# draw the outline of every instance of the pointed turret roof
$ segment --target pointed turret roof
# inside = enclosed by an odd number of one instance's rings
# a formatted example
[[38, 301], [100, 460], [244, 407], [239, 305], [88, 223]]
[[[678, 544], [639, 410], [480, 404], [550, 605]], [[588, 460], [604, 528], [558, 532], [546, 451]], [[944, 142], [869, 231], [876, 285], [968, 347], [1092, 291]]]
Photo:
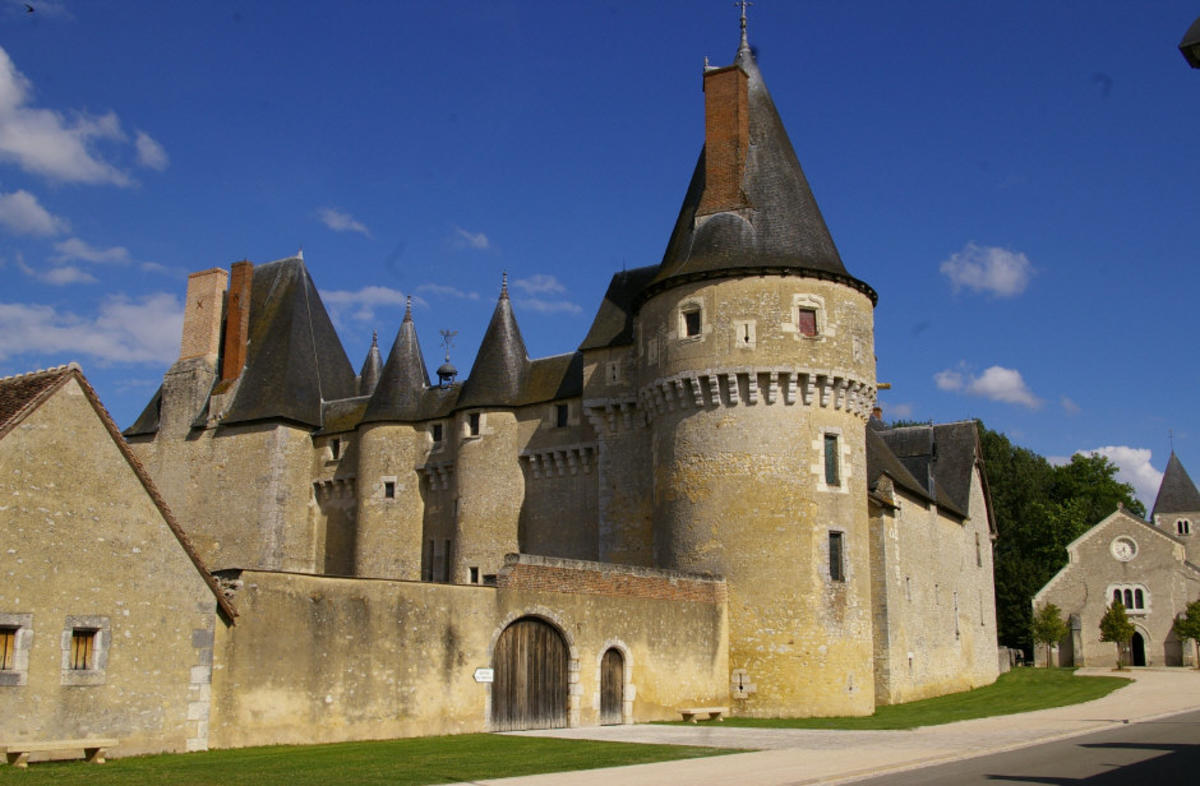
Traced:
[[747, 76], [748, 142], [740, 186], [742, 206], [704, 215], [699, 209], [705, 195], [707, 146], [702, 151], [657, 275], [645, 295], [691, 280], [756, 272], [800, 274], [843, 281], [877, 300], [874, 290], [847, 273], [747, 42], [744, 31], [734, 65]]
[[525, 382], [530, 364], [527, 351], [514, 316], [507, 289], [506, 274], [500, 296], [468, 378], [463, 384], [462, 393], [458, 400], [458, 408], [489, 406], [515, 406], [523, 400]]
[[259, 265], [253, 272], [247, 361], [233, 403], [221, 422], [227, 424], [279, 418], [317, 427], [322, 426], [322, 405], [324, 401], [353, 397], [356, 393], [355, 374], [303, 261], [299, 256]]
[[1153, 523], [1156, 515], [1200, 511], [1200, 494], [1173, 450], [1169, 458], [1150, 518]]
[[374, 392], [380, 377], [382, 365], [382, 360], [377, 339], [377, 332], [373, 331], [372, 342], [360, 372], [358, 380], [358, 391], [360, 396], [369, 396]]
[[418, 419], [422, 395], [430, 385], [429, 378], [411, 315], [411, 300], [406, 306], [405, 315], [375, 389], [365, 411], [363, 422]]

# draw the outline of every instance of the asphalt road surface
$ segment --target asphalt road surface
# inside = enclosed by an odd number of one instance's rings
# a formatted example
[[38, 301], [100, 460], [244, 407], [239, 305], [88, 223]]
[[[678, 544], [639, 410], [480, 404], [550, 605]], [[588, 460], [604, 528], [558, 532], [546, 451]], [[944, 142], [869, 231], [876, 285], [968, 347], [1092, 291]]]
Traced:
[[1200, 710], [1028, 748], [864, 780], [855, 783], [894, 786], [958, 786], [962, 784], [995, 784], [1011, 783], [1101, 786], [1130, 785], [1167, 786], [1200, 782]]

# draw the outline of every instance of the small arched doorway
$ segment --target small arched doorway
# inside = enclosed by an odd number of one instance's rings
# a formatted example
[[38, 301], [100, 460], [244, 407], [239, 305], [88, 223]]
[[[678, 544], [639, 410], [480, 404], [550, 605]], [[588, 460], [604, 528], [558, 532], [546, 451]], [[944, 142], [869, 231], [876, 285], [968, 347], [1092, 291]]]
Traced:
[[1132, 637], [1131, 642], [1131, 658], [1133, 666], [1146, 666], [1146, 653], [1145, 640], [1140, 632], [1135, 632]]
[[493, 655], [494, 681], [492, 685], [492, 729], [497, 730], [558, 728], [567, 726], [568, 662], [568, 648], [562, 636], [553, 626], [538, 618], [526, 617], [517, 620], [507, 627], [499, 637]]
[[609, 648], [603, 655], [601, 663], [600, 698], [600, 725], [620, 725], [623, 720], [624, 657], [617, 648]]

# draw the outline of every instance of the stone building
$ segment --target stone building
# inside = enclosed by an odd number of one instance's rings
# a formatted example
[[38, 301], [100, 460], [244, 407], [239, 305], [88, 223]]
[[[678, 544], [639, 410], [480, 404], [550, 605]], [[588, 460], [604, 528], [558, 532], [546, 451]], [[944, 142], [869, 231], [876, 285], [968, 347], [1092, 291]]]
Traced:
[[234, 613], [77, 366], [73, 366], [0, 379], [0, 530], [5, 536], [0, 556], [0, 728], [4, 741], [113, 737], [121, 738], [120, 754], [206, 748], [214, 633], [233, 619]]
[[586, 336], [575, 352], [529, 359], [505, 284], [470, 372], [462, 381], [445, 365], [431, 382], [408, 311], [385, 358], [375, 344], [356, 374], [301, 257], [202, 271], [189, 277], [181, 353], [143, 413], [125, 433], [239, 615], [216, 629], [208, 742], [217, 746], [668, 719], [688, 704], [729, 705], [735, 714], [759, 716], [870, 714], [876, 705], [991, 683], [998, 671], [991, 561], [992, 519], [974, 423], [888, 429], [872, 418], [876, 395], [873, 313], [876, 291], [845, 270], [744, 36], [732, 66], [704, 69], [705, 143], [661, 263], [615, 274]]
[[[1173, 621], [1189, 602], [1200, 599], [1200, 549], [1192, 533], [1193, 522], [1200, 522], [1200, 493], [1172, 450], [1149, 521], [1145, 521], [1121, 507], [1067, 546], [1069, 561], [1033, 598], [1034, 610], [1053, 602], [1069, 619], [1070, 634], [1051, 651], [1053, 664], [1082, 666], [1115, 663], [1117, 652], [1114, 644], [1100, 641], [1099, 622], [1110, 605], [1119, 598], [1136, 630], [1125, 659], [1135, 666], [1169, 666], [1192, 665], [1193, 649], [1185, 646], [1172, 631]], [[1039, 665], [1045, 661], [1045, 647], [1037, 647], [1035, 657]]]

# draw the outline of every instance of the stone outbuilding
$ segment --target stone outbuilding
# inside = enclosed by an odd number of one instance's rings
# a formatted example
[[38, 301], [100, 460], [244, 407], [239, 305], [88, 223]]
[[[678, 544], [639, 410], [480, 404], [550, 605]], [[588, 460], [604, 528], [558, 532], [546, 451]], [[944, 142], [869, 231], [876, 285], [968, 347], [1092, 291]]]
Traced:
[[[1116, 645], [1100, 641], [1099, 622], [1108, 608], [1118, 598], [1135, 628], [1125, 660], [1135, 666], [1177, 666], [1193, 664], [1193, 647], [1185, 646], [1172, 631], [1173, 622], [1191, 601], [1200, 599], [1200, 569], [1194, 561], [1196, 545], [1191, 523], [1200, 521], [1200, 495], [1176, 455], [1172, 451], [1149, 522], [1120, 508], [1068, 545], [1069, 563], [1032, 598], [1035, 611], [1047, 603], [1055, 603], [1069, 620], [1070, 634], [1050, 650], [1053, 665], [1094, 666], [1116, 662]], [[1035, 648], [1035, 663], [1044, 664], [1046, 656], [1043, 645]]]
[[214, 631], [236, 615], [78, 367], [73, 365], [0, 379], [0, 576], [0, 740], [7, 742], [94, 737], [119, 738], [120, 754], [207, 749]]

